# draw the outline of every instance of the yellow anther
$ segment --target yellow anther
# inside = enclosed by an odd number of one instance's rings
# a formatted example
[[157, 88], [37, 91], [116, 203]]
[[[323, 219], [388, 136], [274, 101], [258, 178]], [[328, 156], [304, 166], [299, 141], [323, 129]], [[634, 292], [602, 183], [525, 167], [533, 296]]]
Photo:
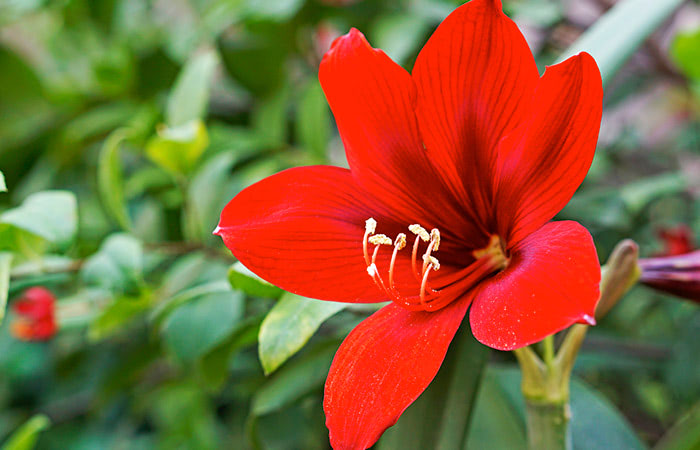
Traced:
[[408, 229], [414, 234], [418, 236], [425, 242], [431, 241], [430, 240], [430, 236], [426, 229], [421, 226], [418, 224], [413, 224], [408, 226]]
[[433, 270], [439, 270], [440, 268], [440, 264], [437, 258], [434, 257], [426, 254], [423, 257], [424, 262], [431, 265]]
[[439, 247], [440, 243], [440, 233], [438, 229], [437, 228], [433, 228], [430, 233], [430, 238], [433, 243], [432, 251], [437, 251]]
[[365, 225], [365, 231], [370, 234], [374, 234], [377, 224], [376, 220], [372, 218], [370, 218], [366, 220]]
[[398, 250], [402, 250], [406, 245], [406, 235], [403, 233], [399, 233], [396, 237], [394, 241], [394, 244], [397, 249]]
[[383, 234], [377, 234], [377, 235], [370, 236], [368, 240], [371, 244], [376, 245], [392, 245], [393, 241], [387, 236]]

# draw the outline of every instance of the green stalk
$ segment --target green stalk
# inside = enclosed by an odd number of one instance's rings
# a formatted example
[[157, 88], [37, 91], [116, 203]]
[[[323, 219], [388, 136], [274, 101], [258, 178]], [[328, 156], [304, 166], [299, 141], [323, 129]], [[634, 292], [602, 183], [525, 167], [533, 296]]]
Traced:
[[526, 414], [528, 438], [528, 448], [532, 450], [547, 450], [568, 449], [572, 449], [572, 441], [569, 424], [570, 422], [570, 409], [568, 400], [560, 403], [539, 402], [534, 400], [526, 399]]
[[529, 346], [514, 351], [522, 370], [522, 390], [526, 405], [526, 419], [528, 442], [528, 448], [532, 450], [568, 450], [572, 448], [572, 443], [569, 428], [570, 418], [569, 395], [569, 382], [570, 370], [565, 370], [558, 355], [554, 357], [553, 339], [551, 335], [543, 341], [543, 361]]

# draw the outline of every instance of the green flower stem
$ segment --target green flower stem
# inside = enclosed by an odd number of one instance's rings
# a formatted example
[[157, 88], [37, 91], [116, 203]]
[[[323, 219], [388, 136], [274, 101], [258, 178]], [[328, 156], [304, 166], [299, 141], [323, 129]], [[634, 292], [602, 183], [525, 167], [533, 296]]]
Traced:
[[526, 415], [528, 435], [528, 448], [533, 450], [537, 449], [541, 450], [572, 449], [572, 442], [569, 424], [570, 418], [570, 410], [568, 401], [556, 404], [545, 402], [539, 402], [526, 399]]
[[[528, 447], [533, 450], [538, 449], [556, 450], [572, 448], [569, 427], [570, 416], [569, 403], [569, 385], [570, 371], [563, 367], [559, 356], [552, 358], [548, 364], [540, 359], [536, 353], [528, 346], [514, 351], [522, 370], [522, 390], [526, 405], [526, 420], [528, 440]], [[545, 360], [550, 352], [547, 348], [551, 345], [553, 354], [553, 343], [550, 335], [550, 344], [544, 341], [544, 352]]]
[[[524, 347], [513, 351], [521, 367], [522, 377], [521, 389], [526, 403], [526, 421], [529, 450], [567, 450], [572, 448], [572, 441], [569, 427], [571, 418], [569, 402], [569, 389], [572, 370], [577, 356], [589, 327], [582, 324], [574, 324], [568, 331], [558, 351], [555, 353], [553, 336], [546, 337], [540, 344], [542, 358], [530, 347]], [[596, 312], [596, 318], [600, 320], [638, 280], [640, 271], [637, 265], [638, 248], [634, 242], [626, 240], [618, 244], [603, 268], [600, 286], [601, 296]]]

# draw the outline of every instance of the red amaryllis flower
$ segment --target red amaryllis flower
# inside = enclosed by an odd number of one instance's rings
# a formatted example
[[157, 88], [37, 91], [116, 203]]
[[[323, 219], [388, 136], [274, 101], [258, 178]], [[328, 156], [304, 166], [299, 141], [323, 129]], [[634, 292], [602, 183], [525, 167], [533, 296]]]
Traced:
[[35, 341], [48, 340], [56, 333], [57, 329], [55, 317], [55, 297], [50, 291], [42, 287], [33, 287], [25, 291], [20, 299], [13, 303], [13, 310], [17, 316], [11, 325], [11, 330], [14, 336], [23, 340]]
[[233, 254], [252, 271], [282, 288], [307, 297], [355, 303], [392, 301], [355, 328], [336, 353], [326, 383], [324, 405], [333, 448], [368, 448], [424, 390], [439, 369], [448, 346], [471, 304], [470, 323], [474, 336], [489, 347], [507, 350], [533, 343], [578, 321], [591, 322], [599, 293], [600, 268], [591, 236], [578, 222], [548, 222], [567, 203], [584, 178], [593, 158], [602, 112], [601, 76], [593, 58], [584, 52], [550, 68], [540, 77], [528, 46], [515, 24], [502, 13], [499, 1], [473, 0], [454, 11], [439, 27], [418, 56], [412, 75], [370, 46], [357, 29], [336, 40], [320, 66], [320, 80], [343, 139], [350, 170], [326, 166], [301, 167], [281, 172], [245, 189], [224, 208], [217, 231]]
[[640, 282], [652, 288], [700, 303], [700, 250], [685, 254], [663, 257], [643, 258], [639, 260], [639, 266], [641, 270]]

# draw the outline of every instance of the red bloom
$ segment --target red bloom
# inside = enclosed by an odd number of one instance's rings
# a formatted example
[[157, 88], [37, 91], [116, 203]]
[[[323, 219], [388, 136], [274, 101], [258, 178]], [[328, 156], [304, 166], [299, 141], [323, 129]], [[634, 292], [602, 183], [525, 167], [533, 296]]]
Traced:
[[327, 379], [324, 404], [333, 448], [365, 448], [372, 445], [429, 384], [441, 365], [448, 346], [471, 304], [470, 324], [477, 340], [504, 351], [533, 343], [578, 321], [591, 322], [599, 293], [600, 268], [591, 236], [578, 222], [548, 222], [567, 203], [587, 173], [595, 150], [602, 109], [601, 75], [592, 57], [584, 52], [550, 68], [540, 77], [526, 42], [514, 23], [502, 13], [498, 0], [473, 0], [454, 11], [439, 27], [419, 55], [411, 75], [369, 44], [357, 29], [336, 40], [321, 64], [319, 77], [343, 139], [350, 170], [326, 166], [294, 168], [272, 176], [242, 191], [224, 208], [217, 231], [233, 254], [256, 274], [285, 289], [304, 296], [344, 302], [392, 302], [354, 328], [337, 352]]
[[13, 303], [13, 310], [17, 316], [11, 326], [11, 330], [14, 336], [22, 340], [35, 341], [48, 340], [56, 333], [57, 329], [55, 317], [55, 298], [50, 291], [42, 287], [33, 287], [25, 291], [22, 297]]
[[659, 229], [657, 233], [664, 246], [664, 250], [657, 256], [669, 256], [680, 255], [691, 252], [695, 247], [692, 230], [686, 225], [682, 224], [677, 226]]
[[691, 253], [662, 257], [644, 258], [639, 260], [639, 266], [641, 270], [640, 282], [652, 288], [700, 303], [700, 249]]

